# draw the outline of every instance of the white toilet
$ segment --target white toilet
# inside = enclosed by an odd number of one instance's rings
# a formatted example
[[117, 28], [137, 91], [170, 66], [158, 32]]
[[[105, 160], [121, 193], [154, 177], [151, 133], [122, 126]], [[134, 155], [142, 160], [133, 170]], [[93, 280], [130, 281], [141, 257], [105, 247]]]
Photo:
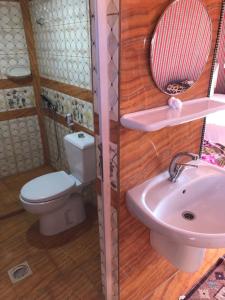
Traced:
[[20, 196], [20, 200], [23, 206], [28, 212], [39, 215], [40, 219], [40, 232], [44, 235], [53, 235], [64, 231], [84, 221], [85, 217], [85, 212], [83, 200], [79, 192], [81, 191], [84, 186], [88, 184], [96, 178], [96, 168], [95, 145], [94, 137], [84, 132], [79, 132], [75, 133], [69, 134], [64, 137], [64, 144], [71, 175], [69, 175], [63, 171], [54, 172], [36, 178], [25, 184], [21, 190]]

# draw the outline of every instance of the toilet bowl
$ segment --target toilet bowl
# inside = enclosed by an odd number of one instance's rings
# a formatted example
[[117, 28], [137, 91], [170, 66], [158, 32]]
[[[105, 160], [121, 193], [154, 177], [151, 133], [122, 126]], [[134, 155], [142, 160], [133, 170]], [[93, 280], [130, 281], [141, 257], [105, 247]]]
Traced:
[[33, 214], [39, 215], [40, 219], [40, 232], [45, 235], [53, 235], [66, 230], [84, 221], [85, 217], [85, 213], [84, 206], [82, 202], [82, 197], [78, 194], [82, 184], [74, 177], [67, 174], [63, 171], [58, 172], [50, 173], [36, 178], [24, 185], [20, 194], [20, 200], [25, 210]]
[[30, 181], [23, 186], [20, 193], [20, 200], [25, 210], [31, 213], [39, 216], [40, 232], [44, 235], [50, 236], [64, 231], [84, 221], [86, 216], [83, 200], [81, 195], [81, 191], [85, 185], [89, 184], [96, 177], [95, 166], [95, 155], [94, 138], [86, 133], [80, 132], [65, 136], [64, 141], [65, 148], [70, 169], [72, 174], [70, 175], [63, 171], [54, 172], [36, 178]]

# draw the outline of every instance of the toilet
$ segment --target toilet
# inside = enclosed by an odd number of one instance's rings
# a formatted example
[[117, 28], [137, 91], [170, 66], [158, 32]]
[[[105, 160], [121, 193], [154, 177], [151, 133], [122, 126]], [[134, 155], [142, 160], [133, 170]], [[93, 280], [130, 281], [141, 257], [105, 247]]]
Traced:
[[41, 234], [49, 236], [62, 232], [84, 221], [86, 217], [85, 212], [84, 203], [81, 194], [83, 187], [88, 184], [96, 178], [96, 165], [95, 144], [94, 137], [84, 132], [77, 132], [64, 136], [64, 142], [65, 150], [71, 174], [61, 171], [50, 173], [36, 178], [30, 181], [23, 186], [20, 193], [20, 200], [25, 210], [40, 217], [40, 229]]

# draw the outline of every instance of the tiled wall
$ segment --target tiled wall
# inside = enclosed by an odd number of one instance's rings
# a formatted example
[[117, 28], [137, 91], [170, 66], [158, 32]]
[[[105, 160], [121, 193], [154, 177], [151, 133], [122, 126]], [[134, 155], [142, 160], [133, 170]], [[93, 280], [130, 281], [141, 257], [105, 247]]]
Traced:
[[[68, 165], [66, 159], [64, 146], [63, 141], [64, 136], [69, 133], [70, 133], [70, 130], [66, 127], [58, 123], [47, 117], [45, 117], [45, 126], [47, 135], [49, 150], [50, 160], [51, 164], [55, 169], [68, 171]], [[58, 146], [57, 143], [57, 138], [58, 140]]]
[[[31, 11], [34, 34], [36, 42], [36, 48], [40, 72], [41, 76], [51, 79], [77, 86], [83, 88], [91, 89], [91, 59], [89, 11], [89, 1], [85, 0], [32, 0], [30, 5]], [[36, 24], [38, 20], [43, 21], [43, 25]]]
[[46, 88], [42, 88], [42, 93], [49, 98], [56, 107], [57, 111], [57, 113], [65, 117], [67, 113], [72, 113], [74, 121], [84, 127], [92, 131], [94, 130], [93, 111], [93, 107], [92, 103], [64, 94], [51, 89]]
[[7, 69], [11, 66], [18, 64], [29, 66], [29, 60], [28, 56], [24, 30], [23, 28], [23, 24], [20, 7], [19, 3], [10, 1], [0, 1], [0, 79], [4, 79], [6, 78], [5, 74]]
[[[32, 116], [0, 122], [0, 178], [2, 177], [21, 172], [37, 167], [43, 164], [43, 152], [39, 125], [36, 116]], [[10, 1], [0, 1], [0, 79], [7, 79], [5, 74], [7, 69], [12, 66], [18, 64], [29, 66], [29, 61], [21, 12], [19, 3]], [[0, 114], [7, 111], [21, 109], [35, 106], [33, 87], [28, 86], [9, 89], [4, 89], [0, 90]]]
[[[54, 80], [81, 88], [85, 88], [91, 90], [92, 86], [91, 73], [91, 56], [90, 33], [89, 0], [32, 0], [30, 3], [30, 8], [37, 55], [40, 75], [50, 80]], [[80, 125], [94, 132], [93, 108], [93, 104], [89, 102], [68, 95], [49, 88], [42, 87], [42, 93], [48, 97], [53, 102], [57, 109], [57, 113], [65, 118], [65, 114], [72, 113], [74, 121]], [[45, 121], [49, 143], [50, 155], [50, 160], [53, 166], [57, 169], [66, 169], [67, 167], [64, 159], [63, 140], [63, 136], [70, 130], [58, 123], [56, 125], [57, 130], [60, 141], [60, 149], [61, 157], [57, 159], [57, 148], [55, 142], [55, 133], [54, 124], [48, 117]]]
[[107, 8], [107, 19], [108, 25], [107, 29], [108, 37], [108, 73], [109, 87], [108, 85], [109, 93], [110, 120], [118, 121], [118, 101], [119, 95], [118, 91], [119, 79], [118, 75], [119, 71], [119, 0], [107, 0], [108, 3]]
[[[108, 41], [108, 54], [107, 52], [108, 60], [107, 59], [108, 75], [107, 79], [108, 87], [108, 98], [104, 99], [104, 101], [108, 101], [110, 114], [109, 116], [113, 130], [110, 133], [111, 142], [110, 143], [110, 171], [111, 195], [114, 195], [117, 199], [119, 198], [118, 191], [118, 146], [115, 137], [115, 132], [116, 126], [114, 121], [118, 121], [118, 81], [119, 47], [119, 0], [102, 0], [106, 2], [107, 10], [104, 15], [107, 15], [107, 27], [102, 30], [106, 30]], [[118, 212], [112, 202], [111, 209], [111, 219], [112, 241], [112, 258], [111, 262], [112, 272], [112, 299], [116, 300], [119, 298], [118, 291], [119, 293], [118, 260]], [[99, 70], [101, 67], [101, 61], [100, 65], [97, 59], [98, 53], [98, 42], [96, 38], [95, 26], [97, 21], [95, 7], [95, 1], [90, 1], [91, 5], [92, 51], [93, 77], [94, 108], [96, 115], [96, 122], [98, 123], [99, 106], [98, 87]], [[102, 198], [100, 189], [98, 192], [98, 203], [99, 225], [100, 238], [101, 258], [102, 282], [103, 288], [103, 292], [106, 296], [106, 272], [105, 249], [105, 245], [103, 211], [103, 202], [107, 200]], [[102, 168], [102, 145], [105, 140], [101, 135], [96, 134], [97, 171], [97, 175], [100, 182], [102, 180], [102, 176], [101, 172]], [[98, 20], [101, 24], [101, 16], [99, 16]]]
[[[40, 75], [48, 79], [65, 83], [82, 88], [92, 89], [91, 78], [91, 55], [90, 34], [89, 1], [85, 0], [51, 0], [47, 1], [43, 0], [32, 0], [30, 3], [30, 8], [37, 55]], [[65, 117], [67, 113], [72, 113], [74, 121], [80, 125], [94, 132], [93, 108], [93, 104], [89, 102], [68, 95], [49, 88], [42, 87], [41, 92], [49, 98], [54, 104], [57, 110], [57, 114]], [[63, 138], [65, 134], [69, 133], [69, 129], [59, 123], [55, 123], [50, 119], [46, 117], [45, 122], [49, 145], [49, 151], [51, 164], [57, 169], [68, 169], [63, 146]], [[59, 140], [59, 146], [60, 150], [58, 154], [56, 140], [56, 133]]]
[[28, 170], [39, 166], [43, 164], [43, 152], [40, 134], [40, 131], [36, 115], [31, 117], [26, 117], [13, 120], [5, 121], [0, 121], [0, 178], [6, 176], [14, 174]]
[[[118, 214], [117, 210], [113, 207], [111, 207], [111, 220], [112, 238], [113, 242], [112, 247], [112, 273], [113, 283], [112, 290], [113, 288], [112, 294], [113, 292], [112, 298], [113, 300], [117, 300], [119, 291], [118, 288], [118, 279], [119, 281], [118, 274], [118, 267], [119, 269], [118, 260]], [[105, 260], [105, 250], [104, 252], [105, 246], [104, 224], [103, 205], [103, 201], [101, 196], [98, 196], [97, 203], [98, 201], [98, 209], [99, 231], [100, 244], [101, 254], [101, 267], [102, 285], [103, 293], [105, 296], [106, 292], [106, 281]]]
[[35, 104], [33, 87], [29, 86], [27, 87], [22, 87], [11, 89], [0, 90], [0, 112], [18, 109], [28, 108], [29, 107], [33, 107]]
[[[110, 170], [111, 188], [115, 191], [117, 191], [118, 187], [118, 155], [117, 144], [111, 142], [110, 145]], [[97, 165], [97, 177], [101, 180], [102, 180], [102, 176], [101, 172], [102, 168], [101, 164], [102, 160], [102, 145], [100, 141], [100, 138], [97, 134], [96, 139], [96, 145]]]

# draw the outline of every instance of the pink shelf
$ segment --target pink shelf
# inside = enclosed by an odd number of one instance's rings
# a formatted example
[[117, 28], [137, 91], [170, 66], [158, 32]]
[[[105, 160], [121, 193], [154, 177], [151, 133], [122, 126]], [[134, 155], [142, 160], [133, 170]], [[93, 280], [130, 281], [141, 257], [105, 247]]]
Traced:
[[121, 118], [121, 124], [125, 127], [131, 129], [148, 132], [155, 131], [159, 130], [163, 128], [177, 125], [188, 122], [193, 120], [202, 118], [210, 114], [221, 110], [225, 110], [225, 103], [220, 101], [211, 100], [210, 98], [206, 97], [207, 98], [202, 98], [188, 101], [184, 101], [181, 109], [177, 110], [170, 108], [168, 105], [152, 109], [126, 114]]

